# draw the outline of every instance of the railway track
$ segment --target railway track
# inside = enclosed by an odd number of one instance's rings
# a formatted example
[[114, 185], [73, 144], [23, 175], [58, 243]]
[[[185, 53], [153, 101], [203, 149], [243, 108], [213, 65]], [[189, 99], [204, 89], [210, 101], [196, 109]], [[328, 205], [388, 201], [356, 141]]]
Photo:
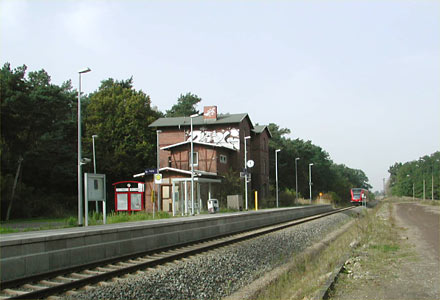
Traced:
[[13, 299], [37, 299], [50, 297], [52, 299], [58, 299], [57, 295], [64, 293], [76, 293], [75, 290], [93, 288], [92, 285], [108, 285], [108, 280], [117, 280], [118, 277], [124, 276], [128, 276], [132, 273], [161, 265], [187, 257], [248, 239], [320, 218], [354, 208], [354, 206], [291, 221], [240, 233], [222, 237], [171, 249], [166, 249], [162, 252], [152, 253], [105, 262], [72, 269], [60, 271], [4, 283], [2, 283], [0, 294], [0, 300]]

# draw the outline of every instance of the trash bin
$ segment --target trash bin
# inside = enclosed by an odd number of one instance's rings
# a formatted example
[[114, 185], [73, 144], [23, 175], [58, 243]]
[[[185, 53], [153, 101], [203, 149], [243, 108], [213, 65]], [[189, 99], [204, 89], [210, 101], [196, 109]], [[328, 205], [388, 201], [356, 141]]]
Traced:
[[219, 204], [217, 199], [209, 199], [207, 205], [209, 214], [210, 213], [215, 213], [219, 211]]

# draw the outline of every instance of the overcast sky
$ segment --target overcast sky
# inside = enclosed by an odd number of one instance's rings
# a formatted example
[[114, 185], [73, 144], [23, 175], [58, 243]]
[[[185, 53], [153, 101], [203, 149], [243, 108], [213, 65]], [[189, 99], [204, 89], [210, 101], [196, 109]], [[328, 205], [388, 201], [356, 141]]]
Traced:
[[209, 1], [38, 1], [0, 0], [0, 63], [10, 62], [13, 68], [26, 64], [31, 71], [45, 68], [56, 85], [71, 78], [74, 88], [78, 86], [78, 70], [89, 66], [93, 71], [83, 76], [83, 91], [89, 93], [97, 89], [101, 81], [110, 77], [120, 80], [133, 76], [134, 86], [151, 96], [152, 102], [162, 111], [169, 109], [181, 93], [193, 92], [203, 99], [199, 109], [206, 105], [217, 105], [220, 113], [249, 113], [252, 123], [267, 124], [272, 122], [292, 131], [289, 137], [309, 140], [326, 150], [334, 162], [364, 170], [375, 190], [382, 190], [382, 179], [388, 176], [387, 170], [393, 163], [413, 160], [440, 150], [440, 1]]

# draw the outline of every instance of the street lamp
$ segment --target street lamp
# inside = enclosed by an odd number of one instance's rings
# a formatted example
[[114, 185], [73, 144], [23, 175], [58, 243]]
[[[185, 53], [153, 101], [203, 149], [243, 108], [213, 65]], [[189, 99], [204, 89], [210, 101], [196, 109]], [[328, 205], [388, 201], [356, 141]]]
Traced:
[[278, 164], [277, 160], [278, 152], [282, 151], [280, 150], [282, 149], [279, 149], [275, 150], [275, 159], [276, 175], [276, 205], [277, 209], [279, 207], [278, 192]]
[[247, 140], [251, 138], [251, 136], [245, 136], [244, 139], [244, 151], [245, 149], [244, 156], [244, 161], [245, 179], [245, 209], [247, 212], [248, 208], [248, 188], [247, 169]]
[[93, 153], [93, 158], [94, 170], [94, 174], [96, 174], [96, 163], [95, 148], [95, 138], [99, 136], [97, 135], [92, 135], [92, 139]]
[[193, 118], [199, 116], [199, 114], [194, 114], [190, 116], [191, 126], [191, 169], [191, 210], [191, 214], [194, 215], [194, 165], [193, 158], [194, 154], [193, 143]]
[[[94, 174], [96, 174], [96, 164], [95, 147], [95, 138], [99, 136], [97, 135], [92, 135], [92, 139], [93, 153], [93, 158], [94, 170]], [[96, 211], [97, 213], [99, 208], [98, 205], [98, 201], [95, 201], [96, 207]]]
[[[157, 173], [159, 173], [160, 165], [160, 155], [159, 138], [159, 134], [163, 131], [159, 130], [156, 130], [157, 138]], [[158, 198], [157, 196], [158, 204], [158, 211], [160, 211], [161, 201], [160, 184], [158, 184], [158, 188], [157, 192]]]
[[310, 199], [310, 205], [312, 202], [312, 184], [311, 175], [312, 177], [311, 172], [311, 168], [314, 164], [313, 163], [309, 163], [309, 183]]
[[86, 73], [91, 71], [91, 69], [90, 68], [86, 68], [79, 71], [78, 70], [79, 75], [79, 79], [78, 102], [78, 163], [78, 218], [78, 225], [81, 226], [83, 225], [83, 200], [82, 181], [82, 167], [83, 161], [82, 163], [81, 142], [81, 74]]
[[297, 161], [301, 159], [298, 157], [296, 158], [295, 159], [295, 171], [296, 187], [296, 201], [298, 201], [298, 184], [297, 169]]

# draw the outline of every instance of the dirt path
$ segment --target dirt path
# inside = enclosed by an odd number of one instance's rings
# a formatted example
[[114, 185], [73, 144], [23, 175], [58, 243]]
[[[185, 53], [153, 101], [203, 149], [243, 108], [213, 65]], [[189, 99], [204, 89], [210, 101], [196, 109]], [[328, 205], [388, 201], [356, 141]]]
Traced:
[[353, 260], [349, 265], [350, 271], [346, 274], [341, 274], [331, 294], [331, 299], [440, 299], [439, 229], [440, 225], [440, 207], [422, 205], [414, 203], [390, 203], [381, 208], [380, 214], [384, 221], [392, 224], [395, 220], [394, 240], [389, 241], [379, 254], [376, 246], [364, 248]]
[[405, 228], [407, 228], [412, 241], [414, 241], [417, 248], [418, 248], [419, 252], [429, 256], [433, 259], [439, 260], [439, 249], [440, 243], [439, 239], [440, 217], [440, 211], [439, 207], [422, 205], [414, 203], [400, 203], [395, 205], [395, 211], [396, 219], [399, 225]]

